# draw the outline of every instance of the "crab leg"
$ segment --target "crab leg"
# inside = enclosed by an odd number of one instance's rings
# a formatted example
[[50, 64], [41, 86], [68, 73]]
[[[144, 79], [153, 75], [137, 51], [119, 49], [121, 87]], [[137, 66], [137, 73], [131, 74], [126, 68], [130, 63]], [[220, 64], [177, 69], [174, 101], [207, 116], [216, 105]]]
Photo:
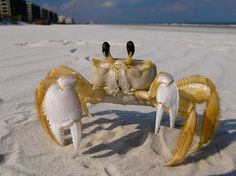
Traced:
[[172, 166], [176, 165], [176, 164], [184, 159], [192, 143], [194, 135], [196, 129], [197, 121], [197, 114], [195, 110], [195, 107], [193, 106], [189, 114], [189, 116], [186, 122], [180, 135], [180, 137], [174, 153], [174, 157], [164, 165], [167, 166]]
[[[217, 128], [220, 115], [220, 102], [216, 87], [213, 82], [209, 79], [203, 76], [199, 75], [194, 75], [182, 79], [177, 82], [177, 85], [180, 92], [191, 102], [199, 104], [206, 102], [206, 107], [204, 111], [203, 119], [201, 129], [200, 137], [200, 141], [198, 145], [192, 150], [194, 151], [199, 150], [201, 147], [209, 142], [213, 136]], [[179, 107], [182, 109], [187, 106], [187, 104], [189, 103], [185, 103]], [[181, 102], [183, 102], [184, 98], [182, 98]], [[183, 97], [184, 96], [182, 94], [181, 97]], [[187, 95], [188, 97], [185, 96]]]
[[80, 98], [81, 107], [84, 114], [88, 117], [92, 118], [93, 117], [90, 113], [88, 108], [85, 102], [85, 98]]

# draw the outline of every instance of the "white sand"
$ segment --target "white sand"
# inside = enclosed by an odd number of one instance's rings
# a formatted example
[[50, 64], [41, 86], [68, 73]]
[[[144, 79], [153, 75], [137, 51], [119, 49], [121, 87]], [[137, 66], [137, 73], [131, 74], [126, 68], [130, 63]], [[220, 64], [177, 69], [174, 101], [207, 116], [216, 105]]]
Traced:
[[[214, 28], [175, 27], [109, 26], [101, 26], [97, 25], [83, 26], [0, 26], [0, 169], [0, 175], [86, 175], [192, 175], [214, 175], [225, 174], [232, 175], [236, 174], [236, 69], [236, 28]], [[179, 131], [178, 125], [174, 130], [169, 131], [169, 119], [167, 114], [162, 122], [163, 126], [158, 136], [153, 134], [154, 129], [155, 109], [150, 107], [101, 104], [89, 107], [95, 118], [83, 118], [84, 128], [82, 141], [79, 153], [74, 153], [72, 144], [63, 148], [54, 144], [44, 132], [38, 121], [34, 101], [34, 92], [39, 82], [52, 67], [64, 64], [74, 68], [90, 80], [91, 57], [101, 57], [101, 45], [103, 41], [109, 41], [111, 45], [111, 52], [116, 57], [126, 57], [126, 51], [125, 47], [128, 40], [133, 40], [136, 45], [136, 51], [135, 58], [150, 59], [157, 64], [158, 71], [168, 71], [177, 79], [193, 74], [201, 74], [207, 76], [215, 82], [220, 94], [222, 105], [222, 117], [215, 137], [210, 144], [200, 152], [191, 156], [181, 166], [170, 168], [163, 167], [164, 162], [169, 159]], [[199, 114], [202, 115], [202, 107], [199, 107]]]

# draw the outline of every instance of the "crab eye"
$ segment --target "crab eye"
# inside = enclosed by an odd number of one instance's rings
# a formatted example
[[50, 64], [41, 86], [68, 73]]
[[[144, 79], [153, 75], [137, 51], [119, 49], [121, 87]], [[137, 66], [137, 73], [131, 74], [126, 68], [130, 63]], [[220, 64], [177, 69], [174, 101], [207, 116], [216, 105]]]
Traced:
[[102, 52], [105, 57], [108, 57], [110, 50], [110, 46], [108, 42], [104, 42], [102, 46]]
[[126, 46], [127, 48], [128, 55], [134, 56], [133, 55], [135, 51], [135, 46], [133, 42], [134, 41], [128, 41]]
[[104, 42], [102, 45], [102, 51], [109, 51], [110, 47], [110, 44], [108, 42]]
[[102, 49], [109, 49], [110, 47], [109, 43], [108, 42], [104, 42], [102, 46]]

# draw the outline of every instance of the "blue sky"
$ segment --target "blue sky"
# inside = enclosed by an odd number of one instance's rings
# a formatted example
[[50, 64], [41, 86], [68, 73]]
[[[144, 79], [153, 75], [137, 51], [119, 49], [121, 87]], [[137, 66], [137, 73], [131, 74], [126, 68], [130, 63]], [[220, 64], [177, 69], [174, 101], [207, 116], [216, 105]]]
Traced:
[[46, 8], [54, 11], [59, 14], [63, 14], [74, 18], [76, 22], [89, 21], [94, 21], [100, 23], [141, 23], [164, 22], [186, 22], [197, 23], [201, 22], [206, 23], [223, 23], [221, 22], [230, 23], [236, 23], [236, 0], [46, 0], [26, 0], [28, 1], [42, 6]]

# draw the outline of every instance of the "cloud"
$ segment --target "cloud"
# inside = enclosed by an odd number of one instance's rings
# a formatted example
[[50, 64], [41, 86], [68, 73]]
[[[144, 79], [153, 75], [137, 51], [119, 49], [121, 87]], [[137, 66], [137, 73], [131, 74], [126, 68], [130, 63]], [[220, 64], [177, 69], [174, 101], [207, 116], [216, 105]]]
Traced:
[[68, 1], [64, 1], [64, 3], [56, 5], [56, 4], [43, 3], [43, 7], [49, 10], [51, 10], [58, 13], [59, 15], [63, 15], [73, 17], [77, 22], [86, 21], [96, 21], [105, 22], [106, 18], [118, 13], [116, 7], [119, 1], [120, 0], [66, 0]]
[[110, 8], [115, 6], [115, 2], [113, 1], [108, 1], [104, 2], [102, 5], [101, 3], [101, 7], [108, 8]]
[[60, 8], [63, 10], [69, 10], [77, 8], [78, 5], [80, 1], [78, 0], [71, 0], [67, 2], [62, 4]]
[[42, 7], [49, 10], [57, 12], [58, 10], [59, 9], [55, 6], [49, 4], [49, 3], [46, 3], [42, 4]]
[[166, 8], [166, 10], [173, 12], [178, 12], [186, 10], [187, 8], [186, 4], [184, 4], [184, 3], [180, 1], [181, 2], [177, 2], [173, 4], [168, 5]]
[[[61, 0], [56, 3], [52, 1], [48, 1], [48, 3], [43, 4], [43, 7], [56, 12], [60, 15], [61, 14], [68, 16], [74, 17], [78, 21], [85, 21], [108, 22], [115, 22], [150, 21], [194, 21], [206, 21], [204, 20], [212, 21], [216, 20], [220, 21], [228, 20], [235, 21], [236, 17], [235, 14], [235, 10], [236, 0]], [[60, 5], [59, 2], [64, 2]], [[37, 0], [31, 0], [34, 1], [39, 1]], [[46, 0], [43, 2], [47, 2]]]
[[92, 7], [101, 8], [110, 8], [115, 6], [116, 4], [116, 0], [70, 0], [62, 4], [60, 8], [64, 10], [71, 10], [85, 7], [88, 8], [94, 8]]
[[187, 10], [191, 7], [191, 1], [193, 0], [180, 0], [172, 1], [174, 0], [164, 1], [164, 0], [161, 2], [160, 0], [159, 2], [155, 1], [155, 3], [150, 3], [154, 1], [149, 0], [143, 1], [145, 0], [128, 0], [131, 1], [133, 3], [137, 1], [138, 2], [140, 2], [139, 9], [140, 7], [140, 12], [153, 13], [173, 13], [171, 12], [176, 13], [181, 12]]
[[200, 0], [201, 3], [208, 3], [212, 0]]
[[97, 8], [111, 8], [116, 6], [117, 2], [117, 0], [69, 0], [63, 3], [59, 6], [55, 6], [48, 3], [43, 4], [44, 7], [50, 9], [55, 10], [62, 13], [62, 12], [66, 13], [80, 9], [84, 9], [84, 8], [88, 9]]

